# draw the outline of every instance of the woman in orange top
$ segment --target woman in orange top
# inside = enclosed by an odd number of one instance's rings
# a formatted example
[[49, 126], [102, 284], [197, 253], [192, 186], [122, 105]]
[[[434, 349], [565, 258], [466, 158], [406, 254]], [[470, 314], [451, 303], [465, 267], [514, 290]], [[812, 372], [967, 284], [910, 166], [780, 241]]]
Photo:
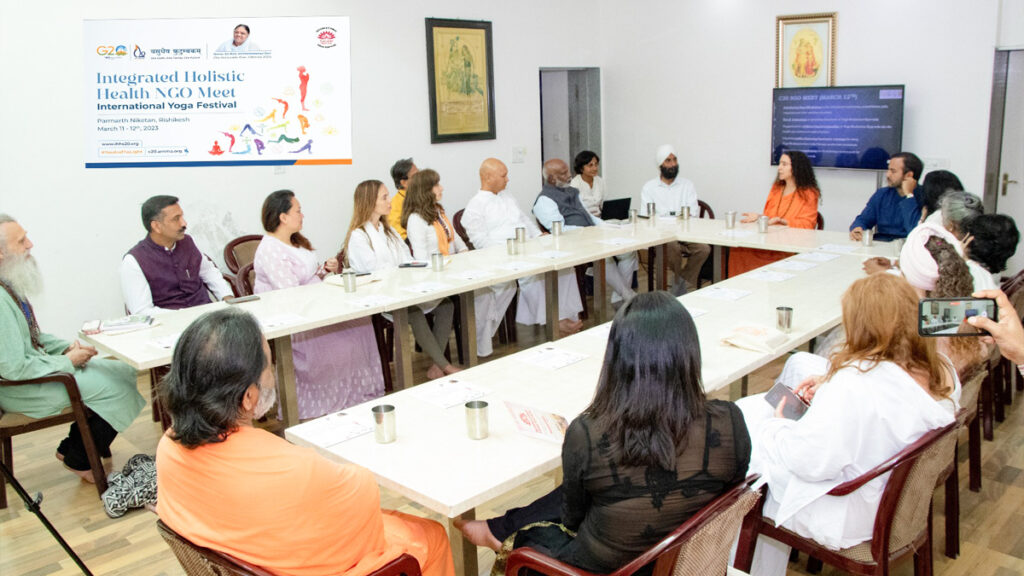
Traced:
[[[778, 177], [772, 187], [764, 208], [764, 216], [769, 217], [769, 225], [811, 229], [815, 227], [818, 213], [817, 208], [821, 197], [810, 159], [802, 152], [793, 150], [782, 153], [778, 168]], [[783, 259], [792, 254], [782, 252], [743, 248], [732, 248], [729, 255], [729, 277], [734, 276]], [[742, 222], [747, 223], [755, 222], [762, 214], [744, 212]]]

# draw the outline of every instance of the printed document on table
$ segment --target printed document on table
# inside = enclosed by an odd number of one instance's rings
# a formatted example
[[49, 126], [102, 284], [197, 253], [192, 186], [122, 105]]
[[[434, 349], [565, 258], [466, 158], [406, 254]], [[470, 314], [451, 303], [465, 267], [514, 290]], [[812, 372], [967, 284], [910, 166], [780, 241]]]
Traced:
[[409, 393], [415, 397], [428, 403], [445, 408], [449, 408], [464, 404], [469, 401], [481, 398], [490, 392], [488, 389], [454, 377], [446, 377], [446, 378], [422, 384], [414, 387]]
[[618, 238], [612, 238], [600, 240], [596, 243], [614, 246], [621, 246], [633, 244], [636, 241], [632, 240], [634, 239], [617, 237]]
[[307, 321], [307, 317], [292, 313], [284, 313], [286, 314], [281, 314], [258, 318], [260, 325], [263, 330], [302, 323]]
[[852, 253], [859, 247], [855, 244], [841, 244], [827, 243], [822, 245], [817, 248], [818, 251], [841, 253], [846, 254]]
[[781, 261], [772, 264], [770, 267], [774, 269], [785, 270], [789, 271], [800, 272], [808, 270], [818, 266], [818, 263], [813, 262], [789, 259]]
[[570, 255], [573, 253], [564, 251], [554, 250], [547, 250], [529, 256], [538, 258], [549, 259], [553, 260], [554, 259], [562, 258]]
[[697, 291], [695, 295], [717, 300], [730, 301], [735, 301], [750, 295], [750, 291], [738, 289], [732, 289], [712, 286]]
[[557, 369], [565, 367], [580, 361], [588, 357], [587, 355], [574, 352], [548, 345], [525, 351], [516, 355], [519, 360], [533, 365], [551, 369]]
[[295, 434], [320, 447], [325, 448], [368, 433], [372, 432], [373, 426], [371, 422], [362, 420], [344, 412], [336, 412], [299, 425], [291, 429]]
[[795, 275], [777, 271], [767, 270], [762, 268], [747, 273], [747, 277], [769, 282], [781, 282], [795, 277]]
[[515, 272], [526, 270], [530, 270], [543, 267], [543, 264], [531, 261], [516, 260], [505, 262], [497, 265], [498, 268]]
[[366, 309], [382, 306], [386, 306], [396, 301], [395, 298], [387, 296], [374, 294], [355, 298], [351, 300], [346, 301], [347, 304]]
[[448, 285], [438, 282], [431, 282], [427, 281], [408, 285], [402, 288], [404, 291], [413, 293], [426, 294], [443, 290], [449, 287]]
[[800, 260], [820, 263], [830, 261], [840, 257], [840, 254], [825, 252], [806, 252], [795, 255], [793, 258]]
[[568, 423], [563, 416], [505, 401], [505, 405], [512, 417], [517, 430], [524, 435], [559, 443], [563, 442]]
[[148, 343], [160, 349], [173, 349], [177, 341], [180, 337], [182, 333], [179, 332], [167, 335], [152, 340]]
[[465, 280], [473, 280], [490, 277], [495, 275], [493, 271], [482, 269], [470, 269], [450, 274], [454, 277]]

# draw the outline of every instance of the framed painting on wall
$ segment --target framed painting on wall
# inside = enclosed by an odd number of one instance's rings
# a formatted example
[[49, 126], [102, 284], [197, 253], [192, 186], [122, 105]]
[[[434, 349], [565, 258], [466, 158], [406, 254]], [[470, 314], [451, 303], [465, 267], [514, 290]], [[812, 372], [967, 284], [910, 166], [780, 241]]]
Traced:
[[496, 139], [494, 106], [492, 33], [491, 22], [426, 18], [427, 61], [431, 139], [431, 143]]
[[826, 87], [833, 86], [835, 82], [835, 45], [837, 12], [826, 13], [780, 16], [776, 18], [776, 54], [775, 87], [782, 88], [813, 87]]

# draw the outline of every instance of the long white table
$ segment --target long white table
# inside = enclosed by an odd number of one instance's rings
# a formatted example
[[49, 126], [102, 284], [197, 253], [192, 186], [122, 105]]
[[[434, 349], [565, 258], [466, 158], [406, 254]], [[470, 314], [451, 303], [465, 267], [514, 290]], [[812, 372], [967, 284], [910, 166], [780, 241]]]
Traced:
[[[450, 524], [457, 518], [474, 518], [476, 506], [560, 466], [560, 444], [519, 435], [503, 404], [505, 400], [575, 418], [590, 401], [598, 379], [610, 325], [604, 324], [558, 341], [540, 345], [584, 354], [586, 359], [555, 371], [523, 362], [536, 348], [504, 357], [455, 375], [457, 380], [485, 387], [491, 391], [483, 399], [490, 403], [490, 438], [478, 441], [467, 439], [463, 406], [446, 409], [421, 401], [411, 389], [348, 409], [344, 413], [369, 420], [371, 406], [383, 403], [395, 405], [398, 441], [385, 445], [376, 444], [371, 434], [330, 445], [319, 445], [311, 431], [318, 425], [314, 421], [285, 430], [288, 440], [317, 449], [328, 458], [358, 464], [372, 470], [380, 484], [448, 518], [450, 538], [459, 575], [476, 574], [476, 552]], [[777, 284], [761, 280], [749, 273], [681, 297], [681, 301], [695, 313], [704, 312], [695, 319], [701, 342], [703, 384], [707, 391], [719, 390], [839, 323], [841, 294], [851, 282], [862, 276], [860, 255], [838, 255]], [[787, 341], [770, 352], [759, 352], [723, 345], [720, 340], [739, 324], [775, 325], [776, 306], [794, 307], [794, 325]], [[723, 289], [747, 290], [750, 294], [733, 302], [709, 297]]]
[[[409, 335], [407, 310], [409, 306], [457, 295], [462, 309], [462, 339], [468, 350], [468, 363], [471, 367], [477, 363], [473, 291], [536, 274], [543, 274], [547, 282], [548, 338], [557, 339], [557, 271], [587, 262], [595, 262], [597, 277], [603, 279], [604, 258], [664, 243], [670, 239], [670, 232], [627, 227], [622, 229], [592, 228], [571, 231], [558, 238], [547, 236], [527, 241], [518, 255], [510, 256], [503, 245], [454, 255], [445, 270], [437, 273], [429, 268], [406, 268], [375, 273], [352, 294], [329, 282], [262, 293], [259, 300], [236, 305], [253, 313], [264, 325], [264, 332], [275, 350], [282, 417], [286, 426], [299, 423], [290, 340], [292, 334], [386, 312], [394, 317], [396, 341], [395, 352], [396, 389], [412, 386], [412, 343]], [[202, 314], [229, 305], [219, 302], [158, 315], [159, 325], [145, 330], [115, 335], [82, 335], [83, 339], [104, 353], [119, 358], [139, 371], [170, 364], [174, 338]], [[607, 302], [604, 281], [597, 282], [598, 302]], [[598, 305], [597, 318], [603, 319], [607, 306]]]

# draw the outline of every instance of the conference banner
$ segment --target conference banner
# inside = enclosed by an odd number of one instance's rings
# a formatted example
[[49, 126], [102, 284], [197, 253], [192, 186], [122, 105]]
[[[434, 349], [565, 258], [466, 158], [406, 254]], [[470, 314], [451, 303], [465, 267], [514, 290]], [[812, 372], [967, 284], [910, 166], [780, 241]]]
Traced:
[[249, 18], [216, 19], [84, 20], [85, 160], [86, 168], [270, 165], [352, 164], [350, 34], [348, 17], [307, 17]]

